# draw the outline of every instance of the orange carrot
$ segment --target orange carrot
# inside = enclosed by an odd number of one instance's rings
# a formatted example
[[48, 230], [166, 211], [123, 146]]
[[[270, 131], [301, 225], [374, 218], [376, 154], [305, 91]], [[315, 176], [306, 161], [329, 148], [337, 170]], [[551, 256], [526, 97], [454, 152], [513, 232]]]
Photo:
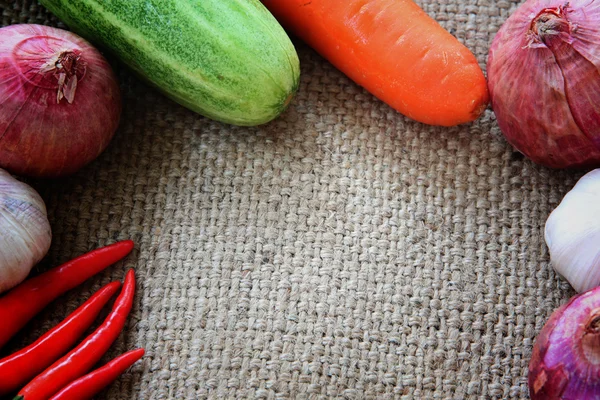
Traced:
[[478, 118], [487, 106], [489, 98], [486, 80], [473, 53], [440, 25], [411, 0], [261, 0], [287, 31], [301, 39], [351, 79], [396, 110], [410, 118], [431, 125], [452, 126], [473, 121]]

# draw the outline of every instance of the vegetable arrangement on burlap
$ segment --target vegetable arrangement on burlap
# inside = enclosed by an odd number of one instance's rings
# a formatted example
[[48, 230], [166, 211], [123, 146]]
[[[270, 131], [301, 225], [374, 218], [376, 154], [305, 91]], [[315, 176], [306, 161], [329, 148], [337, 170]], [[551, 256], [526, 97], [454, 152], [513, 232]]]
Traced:
[[[527, 0], [518, 7], [494, 37], [487, 62], [487, 79], [473, 53], [411, 0], [200, 0], [110, 0], [39, 0], [69, 27], [69, 31], [34, 24], [17, 24], [0, 29], [0, 129], [0, 169], [0, 204], [0, 293], [1, 347], [48, 303], [127, 254], [133, 245], [129, 240], [99, 249], [44, 274], [25, 280], [34, 265], [44, 257], [52, 241], [44, 203], [35, 190], [9, 174], [40, 178], [69, 176], [98, 158], [118, 131], [122, 107], [118, 81], [101, 51], [111, 52], [143, 80], [182, 106], [221, 123], [248, 126], [266, 124], [280, 117], [293, 102], [300, 81], [300, 61], [288, 33], [297, 36], [356, 83], [406, 117], [424, 124], [448, 127], [475, 122], [490, 107], [507, 142], [534, 162], [549, 168], [600, 168], [600, 0]], [[580, 293], [553, 314], [536, 341], [530, 365], [529, 383], [531, 398], [597, 398], [600, 394], [596, 381], [600, 356], [600, 290], [600, 255], [595, 245], [600, 219], [595, 217], [600, 193], [600, 169], [583, 177], [548, 219], [545, 235], [554, 268]], [[143, 349], [133, 350], [88, 373], [117, 337], [130, 311], [135, 281], [130, 270], [112, 311], [102, 325], [75, 348], [71, 348], [119, 288], [119, 281], [104, 286], [55, 328], [24, 349], [0, 361], [0, 395], [17, 391], [17, 399], [78, 399], [91, 397], [143, 356]]]
[[[133, 270], [128, 270], [121, 292], [115, 301], [111, 311], [100, 326], [73, 348], [82, 335], [93, 323], [104, 307], [121, 286], [119, 281], [105, 285], [60, 323], [26, 347], [0, 360], [0, 395], [5, 395], [18, 391], [15, 399], [21, 400], [62, 399], [90, 399], [145, 354], [143, 349], [132, 350], [96, 370], [89, 372], [108, 350], [123, 329], [132, 306], [135, 289], [135, 279]], [[57, 267], [24, 281], [3, 294], [0, 298], [0, 318], [2, 325], [0, 332], [0, 348], [4, 345], [36, 315], [57, 298], [125, 257], [134, 247], [133, 241], [126, 240], [88, 252]]]

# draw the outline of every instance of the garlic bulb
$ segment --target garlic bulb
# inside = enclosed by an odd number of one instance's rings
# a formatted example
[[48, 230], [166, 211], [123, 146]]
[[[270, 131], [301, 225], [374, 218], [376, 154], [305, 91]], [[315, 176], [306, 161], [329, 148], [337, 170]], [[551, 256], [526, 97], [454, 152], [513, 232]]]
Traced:
[[47, 218], [46, 207], [40, 195], [32, 188], [24, 183], [17, 180], [4, 170], [0, 169], [0, 293], [4, 292], [25, 280], [32, 268], [36, 264], [45, 256], [49, 249], [52, 237], [50, 224]]
[[545, 229], [545, 240], [550, 252], [551, 263], [556, 272], [563, 276], [577, 292], [583, 292], [600, 285], [600, 169], [596, 169], [583, 176], [565, 196], [557, 208], [553, 210], [546, 222]]

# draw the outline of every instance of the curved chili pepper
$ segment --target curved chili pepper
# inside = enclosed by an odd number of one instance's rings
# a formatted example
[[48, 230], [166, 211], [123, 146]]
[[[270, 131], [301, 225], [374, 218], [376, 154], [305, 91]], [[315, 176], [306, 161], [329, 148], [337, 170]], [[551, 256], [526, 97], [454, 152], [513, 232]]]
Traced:
[[113, 305], [113, 309], [100, 326], [74, 349], [53, 364], [27, 384], [13, 400], [46, 400], [68, 384], [88, 372], [99, 360], [110, 347], [122, 330], [132, 306], [135, 289], [135, 281], [134, 272], [131, 268], [126, 276], [121, 293]]
[[76, 380], [71, 383], [55, 395], [50, 398], [50, 400], [90, 400], [95, 395], [115, 380], [145, 354], [145, 349], [136, 349], [120, 355], [103, 366]]
[[133, 249], [134, 243], [130, 240], [125, 240], [114, 244], [93, 250], [59, 266], [23, 282], [9, 291], [0, 298], [0, 319], [1, 323], [0, 336], [0, 348], [6, 344], [22, 327], [53, 300], [67, 291], [79, 285], [92, 276], [125, 257]]
[[68, 350], [94, 321], [104, 306], [121, 286], [121, 282], [113, 282], [101, 288], [84, 303], [61, 322], [27, 347], [0, 360], [0, 396], [16, 391], [58, 359]]

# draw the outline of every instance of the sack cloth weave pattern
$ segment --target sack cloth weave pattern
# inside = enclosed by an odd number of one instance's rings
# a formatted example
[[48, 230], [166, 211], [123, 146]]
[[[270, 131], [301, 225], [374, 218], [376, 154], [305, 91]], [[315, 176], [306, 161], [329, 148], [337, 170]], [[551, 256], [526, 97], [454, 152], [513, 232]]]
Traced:
[[[262, 127], [242, 128], [210, 121], [166, 99], [109, 56], [123, 87], [124, 111], [122, 125], [109, 147], [97, 160], [71, 177], [52, 181], [30, 181], [47, 202], [54, 238], [48, 257], [33, 271], [38, 272], [99, 246], [130, 237], [137, 247], [124, 262], [115, 265], [48, 307], [6, 351], [13, 351], [52, 327], [102, 285], [113, 279], [122, 279], [128, 267], [137, 269], [138, 292], [128, 325], [102, 362], [134, 347], [146, 347], [147, 355], [99, 397], [111, 399], [521, 399], [528, 398], [527, 369], [533, 341], [551, 312], [574, 293], [568, 284], [552, 271], [543, 234], [546, 218], [582, 173], [549, 170], [524, 159], [505, 142], [489, 109], [477, 123], [451, 128], [430, 127], [408, 120], [350, 81], [315, 52], [294, 38], [302, 65], [300, 90], [287, 111], [278, 119]], [[420, 0], [419, 5], [474, 52], [484, 69], [491, 38], [519, 2], [502, 0]], [[0, 24], [31, 23], [65, 27], [34, 0], [0, 0]]]

